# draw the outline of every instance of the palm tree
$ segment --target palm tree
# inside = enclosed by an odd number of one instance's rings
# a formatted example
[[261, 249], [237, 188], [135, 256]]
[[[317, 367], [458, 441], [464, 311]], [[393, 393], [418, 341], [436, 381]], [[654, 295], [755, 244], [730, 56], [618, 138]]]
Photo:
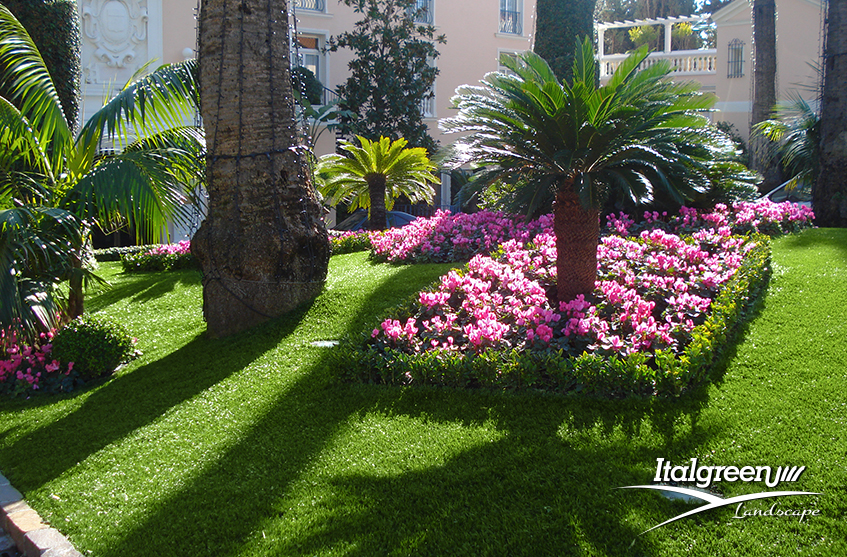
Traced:
[[824, 78], [821, 105], [820, 146], [820, 173], [813, 190], [813, 206], [816, 216], [818, 226], [847, 227], [847, 183], [844, 178], [847, 173], [847, 133], [847, 90], [844, 86], [847, 77], [847, 3], [836, 1], [827, 2], [826, 39], [824, 58]]
[[593, 292], [597, 269], [597, 251], [599, 228], [599, 209], [610, 194], [622, 194], [636, 202], [649, 202], [654, 192], [663, 191], [680, 202], [708, 186], [706, 161], [729, 140], [720, 131], [709, 126], [702, 112], [714, 103], [713, 97], [699, 93], [697, 84], [674, 83], [667, 78], [671, 67], [663, 62], [638, 71], [638, 67], [647, 55], [646, 46], [629, 55], [604, 87], [595, 85], [595, 64], [592, 43], [587, 38], [576, 50], [572, 85], [559, 81], [544, 60], [530, 52], [501, 61], [513, 74], [488, 73], [479, 86], [461, 86], [453, 100], [459, 115], [440, 121], [443, 131], [469, 133], [455, 143], [444, 161], [455, 167], [470, 163], [489, 167], [477, 180], [491, 188], [510, 187], [529, 215], [537, 211], [550, 196], [554, 197], [554, 228], [557, 240], [557, 299], [563, 302]]
[[362, 136], [357, 136], [360, 147], [347, 140], [339, 143], [348, 156], [332, 154], [321, 157], [315, 174], [321, 183], [319, 190], [331, 205], [341, 202], [349, 203], [351, 210], [369, 207], [369, 219], [371, 230], [382, 230], [387, 227], [386, 212], [392, 210], [396, 197], [405, 196], [413, 203], [420, 202], [431, 203], [435, 192], [429, 184], [439, 181], [433, 173], [437, 168], [429, 159], [425, 148], [406, 148], [407, 142], [403, 137], [393, 142], [382, 136], [379, 141], [372, 142]]
[[[41, 56], [27, 32], [6, 8], [0, 5], [0, 80], [4, 85], [0, 103], [0, 171], [0, 266], [0, 297], [2, 326], [20, 322], [26, 327], [52, 326], [60, 305], [54, 297], [52, 285], [67, 280], [71, 286], [67, 312], [72, 317], [83, 312], [83, 286], [93, 276], [82, 267], [82, 249], [92, 226], [108, 227], [130, 224], [146, 239], [156, 240], [167, 223], [188, 216], [189, 187], [202, 178], [203, 137], [199, 130], [182, 124], [192, 119], [199, 101], [194, 80], [195, 65], [190, 62], [164, 67], [127, 85], [86, 123], [75, 138], [65, 116], [53, 82]], [[113, 154], [103, 155], [99, 147], [104, 141], [113, 142]], [[127, 141], [129, 131], [138, 139]]]
[[[776, 42], [776, 11], [775, 0], [754, 0], [752, 8], [753, 12], [753, 42], [754, 46], [753, 95], [751, 115], [751, 122], [753, 126], [768, 119], [776, 102], [776, 79], [777, 65]], [[751, 167], [762, 173], [765, 179], [766, 189], [775, 185], [779, 178], [779, 168], [763, 138], [754, 136], [751, 140]]]
[[208, 146], [206, 173], [209, 202], [209, 213], [192, 241], [192, 250], [204, 271], [204, 313], [211, 336], [226, 336], [280, 315], [315, 297], [321, 291], [327, 272], [330, 250], [328, 235], [321, 219], [323, 211], [311, 182], [305, 150], [297, 145], [297, 130], [290, 82], [287, 2], [283, 0], [205, 0], [200, 12], [200, 78], [203, 118]]
[[788, 103], [777, 106], [773, 113], [773, 118], [756, 124], [753, 129], [755, 135], [763, 136], [770, 141], [773, 154], [781, 161], [784, 168], [791, 175], [791, 188], [803, 183], [813, 184], [818, 176], [820, 159], [819, 146], [820, 136], [820, 117], [799, 94], [795, 94]]

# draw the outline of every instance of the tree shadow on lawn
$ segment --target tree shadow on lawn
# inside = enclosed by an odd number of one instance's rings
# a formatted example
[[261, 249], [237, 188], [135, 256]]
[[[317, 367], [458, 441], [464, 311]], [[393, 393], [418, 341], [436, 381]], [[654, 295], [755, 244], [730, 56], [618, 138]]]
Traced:
[[[140, 366], [129, 373], [116, 376], [92, 392], [73, 393], [69, 396], [89, 395], [81, 407], [66, 416], [28, 434], [13, 443], [3, 458], [3, 468], [13, 476], [16, 487], [24, 491], [33, 490], [51, 481], [92, 454], [159, 418], [168, 411], [245, 367], [294, 331], [311, 304], [304, 304], [281, 323], [261, 335], [239, 336], [214, 341], [201, 333], [179, 349], [162, 358]], [[175, 277], [164, 281], [171, 285], [181, 279]], [[17, 462], [9, 455], [20, 455], [21, 462]]]
[[[586, 550], [601, 555], [658, 555], [653, 538], [640, 538], [631, 549], [630, 545], [640, 532], [679, 513], [679, 505], [654, 494], [614, 488], [651, 483], [658, 457], [683, 462], [692, 452], [722, 431], [719, 424], [705, 430], [697, 425], [697, 417], [708, 401], [706, 393], [674, 400], [584, 400], [545, 395], [337, 384], [324, 356], [319, 358], [238, 443], [195, 477], [185, 489], [147, 508], [147, 520], [125, 534], [117, 545], [94, 548], [99, 555], [118, 557], [137, 555], [312, 555], [322, 553], [337, 555], [584, 555]], [[350, 434], [350, 423], [361, 423], [372, 415], [470, 427], [492, 421], [501, 438], [447, 456], [441, 465], [389, 474], [367, 474], [328, 470], [321, 464], [327, 448]]]
[[799, 233], [789, 234], [778, 239], [789, 249], [812, 248], [830, 248], [841, 253], [844, 261], [847, 261], [847, 233], [844, 229], [822, 228], [816, 228], [814, 229], [805, 229]]
[[97, 292], [97, 297], [86, 302], [86, 311], [94, 312], [127, 298], [136, 303], [145, 303], [166, 295], [172, 292], [178, 284], [189, 286], [200, 284], [203, 274], [196, 270], [189, 269], [152, 273], [136, 273], [130, 274], [130, 281], [121, 277], [124, 282], [118, 286], [106, 287]]

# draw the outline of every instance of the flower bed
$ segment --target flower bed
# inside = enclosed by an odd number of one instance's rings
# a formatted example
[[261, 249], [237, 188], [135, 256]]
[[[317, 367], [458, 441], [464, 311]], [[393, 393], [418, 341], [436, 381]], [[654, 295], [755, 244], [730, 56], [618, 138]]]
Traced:
[[480, 253], [489, 253], [503, 243], [513, 239], [523, 243], [527, 242], [544, 230], [552, 226], [552, 215], [546, 215], [529, 223], [523, 222], [525, 217], [484, 211], [472, 214], [461, 213], [455, 214], [439, 210], [432, 218], [419, 218], [403, 227], [371, 234], [372, 255], [375, 260], [390, 262], [463, 262]]
[[0, 361], [0, 392], [14, 396], [27, 394], [35, 391], [44, 392], [68, 392], [82, 382], [77, 372], [73, 371], [73, 362], [63, 364], [51, 357], [52, 347], [51, 342], [56, 330], [40, 334], [35, 342], [24, 342], [13, 328], [0, 331], [0, 349], [4, 355]]
[[[720, 206], [708, 213], [685, 208], [678, 217], [648, 213], [640, 225], [625, 215], [610, 216], [598, 250], [599, 270], [596, 288], [588, 300], [582, 297], [550, 307], [546, 294], [555, 288], [555, 239], [549, 227], [528, 243], [512, 239], [491, 255], [475, 255], [463, 271], [450, 271], [438, 284], [397, 309], [363, 340], [346, 344], [337, 354], [346, 379], [391, 384], [431, 384], [467, 387], [535, 388], [563, 392], [584, 392], [610, 396], [676, 394], [705, 379], [720, 350], [743, 318], [744, 310], [766, 284], [769, 273], [770, 246], [767, 237], [756, 232], [778, 234], [811, 225], [812, 213], [806, 207], [766, 202]], [[440, 252], [420, 226], [416, 239], [390, 253], [394, 260], [422, 260]], [[640, 231], [636, 237], [620, 236], [635, 230]], [[671, 234], [670, 229], [690, 233], [686, 235]], [[430, 231], [444, 224], [436, 220]], [[754, 234], [737, 235], [732, 230]]]
[[190, 252], [190, 241], [184, 240], [175, 244], [159, 245], [154, 245], [142, 252], [122, 254], [120, 258], [124, 272], [143, 272], [193, 268], [197, 266], [196, 260]]

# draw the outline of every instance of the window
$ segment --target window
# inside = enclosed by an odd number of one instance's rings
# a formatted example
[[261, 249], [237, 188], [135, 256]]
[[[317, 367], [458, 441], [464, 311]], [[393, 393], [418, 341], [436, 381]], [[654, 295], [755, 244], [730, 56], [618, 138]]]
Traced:
[[433, 0], [416, 0], [413, 6], [409, 8], [410, 15], [415, 23], [429, 24], [429, 25], [433, 24]]
[[514, 75], [514, 72], [506, 67], [503, 63], [503, 58], [505, 57], [514, 60], [517, 58], [519, 53], [514, 51], [505, 51], [501, 50], [498, 54], [498, 72]]
[[294, 0], [294, 5], [295, 9], [301, 9], [310, 11], [314, 11], [323, 12], [325, 8], [325, 0]]
[[500, 0], [500, 26], [499, 31], [502, 33], [522, 35], [522, 15], [521, 11], [520, 0]]
[[728, 69], [727, 78], [738, 78], [744, 76], [743, 65], [743, 49], [744, 43], [736, 37], [728, 44]]
[[[292, 54], [292, 64], [310, 70], [321, 85], [326, 82], [325, 70], [325, 54], [321, 51], [325, 37], [303, 34], [298, 34], [296, 42]], [[325, 97], [326, 91], [323, 92]]]

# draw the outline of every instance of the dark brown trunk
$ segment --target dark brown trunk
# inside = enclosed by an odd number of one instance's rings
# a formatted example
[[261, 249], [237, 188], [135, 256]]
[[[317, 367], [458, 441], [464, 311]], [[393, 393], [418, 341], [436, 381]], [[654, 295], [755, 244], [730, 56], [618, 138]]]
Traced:
[[369, 217], [369, 228], [372, 230], [383, 230], [387, 228], [387, 215], [385, 206], [386, 186], [386, 176], [379, 174], [366, 175], [368, 186], [370, 204]]
[[296, 143], [296, 132], [289, 78], [287, 3], [283, 0], [204, 0], [200, 20], [200, 59], [201, 111], [205, 127], [208, 152], [207, 164], [208, 216], [192, 241], [192, 251], [203, 268], [204, 313], [210, 335], [218, 337], [232, 334], [282, 314], [313, 298], [321, 291], [328, 267], [329, 245], [320, 206], [311, 183], [307, 164]]
[[825, 54], [824, 61], [824, 81], [822, 99], [820, 130], [820, 173], [813, 191], [813, 206], [818, 226], [835, 227], [847, 227], [847, 144], [847, 89], [844, 85], [847, 80], [847, 2], [831, 0], [828, 4]]
[[[753, 9], [754, 37], [753, 102], [751, 114], [751, 126], [770, 118], [776, 103], [776, 74], [777, 70], [776, 47], [776, 13], [775, 0], [754, 0]], [[769, 141], [761, 136], [752, 136], [751, 141], [751, 166], [762, 174], [765, 180], [763, 187], [768, 190], [777, 185], [780, 177], [779, 166], [769, 148]]]
[[84, 311], [84, 292], [83, 277], [81, 272], [82, 266], [81, 259], [75, 254], [72, 259], [73, 270], [69, 279], [69, 289], [67, 313], [67, 317], [71, 320], [83, 315]]
[[556, 237], [557, 257], [557, 300], [550, 300], [554, 307], [558, 308], [557, 301], [570, 301], [580, 294], [587, 296], [593, 292], [597, 275], [597, 248], [599, 240], [599, 211], [594, 209], [586, 210], [581, 204], [571, 184], [566, 184], [557, 194], [554, 206], [554, 229]]

